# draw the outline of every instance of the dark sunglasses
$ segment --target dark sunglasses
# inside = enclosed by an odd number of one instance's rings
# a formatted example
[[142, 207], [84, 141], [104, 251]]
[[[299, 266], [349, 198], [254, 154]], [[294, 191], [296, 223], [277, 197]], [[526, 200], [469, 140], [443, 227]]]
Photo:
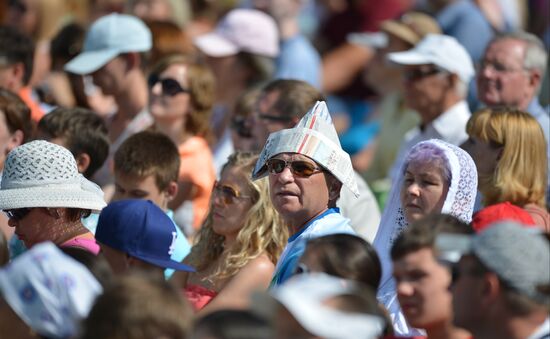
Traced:
[[286, 167], [289, 167], [292, 173], [300, 177], [308, 177], [312, 175], [324, 171], [310, 162], [298, 160], [292, 161], [287, 161], [280, 159], [269, 159], [266, 163], [268, 169], [270, 173], [277, 174], [281, 173]]
[[240, 117], [236, 117], [232, 119], [231, 124], [232, 127], [239, 136], [243, 138], [252, 138], [252, 133], [250, 127], [248, 126], [246, 118]]
[[437, 74], [446, 72], [446, 71], [436, 67], [437, 68], [425, 69], [419, 68], [411, 70], [405, 71], [404, 71], [403, 75], [406, 81], [413, 81], [417, 80]]
[[16, 209], [4, 210], [4, 212], [8, 217], [9, 219], [13, 219], [17, 221], [21, 220], [27, 216], [32, 209], [30, 208], [18, 208], [20, 209]]
[[283, 123], [288, 122], [292, 120], [292, 117], [288, 116], [283, 116], [264, 114], [258, 114], [258, 116], [261, 120], [265, 120], [273, 122], [278, 122]]
[[26, 13], [28, 9], [26, 4], [25, 4], [19, 0], [10, 0], [8, 4], [8, 6], [22, 13]]
[[153, 74], [148, 77], [148, 85], [151, 89], [159, 82], [161, 83], [162, 93], [163, 95], [174, 96], [180, 93], [190, 93], [190, 90], [186, 88], [183, 88], [177, 80], [170, 78], [166, 78], [160, 79], [158, 75]]
[[225, 205], [229, 205], [234, 203], [238, 199], [250, 199], [251, 196], [242, 195], [241, 193], [230, 186], [221, 184], [216, 181], [213, 188], [213, 194], [219, 196], [222, 200]]

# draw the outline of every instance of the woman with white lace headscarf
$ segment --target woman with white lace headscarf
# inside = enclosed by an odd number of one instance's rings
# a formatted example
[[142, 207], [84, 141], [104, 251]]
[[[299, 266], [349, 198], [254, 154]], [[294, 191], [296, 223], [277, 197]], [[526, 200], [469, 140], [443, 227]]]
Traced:
[[377, 297], [390, 313], [396, 334], [415, 335], [421, 333], [408, 326], [401, 312], [397, 299], [394, 280], [392, 276], [392, 264], [390, 253], [393, 243], [399, 234], [411, 223], [431, 213], [443, 213], [452, 215], [469, 224], [471, 220], [477, 189], [477, 170], [474, 162], [468, 153], [456, 146], [437, 139], [420, 142], [411, 148], [404, 161], [397, 181], [393, 183], [377, 234], [373, 243], [381, 260], [383, 272]]

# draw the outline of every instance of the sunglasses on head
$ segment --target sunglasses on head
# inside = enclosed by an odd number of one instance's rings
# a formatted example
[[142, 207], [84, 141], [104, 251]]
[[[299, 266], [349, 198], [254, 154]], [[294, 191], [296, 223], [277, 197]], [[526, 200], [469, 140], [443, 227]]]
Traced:
[[162, 93], [163, 95], [174, 96], [180, 93], [189, 93], [190, 90], [182, 87], [178, 81], [172, 78], [166, 78], [160, 79], [158, 75], [153, 74], [148, 77], [148, 85], [151, 89], [159, 82], [161, 83]]
[[4, 210], [4, 212], [7, 216], [9, 219], [13, 219], [17, 221], [21, 220], [28, 215], [31, 210], [31, 208], [18, 208], [20, 209], [16, 209]]
[[223, 185], [216, 181], [213, 188], [213, 194], [221, 198], [225, 205], [229, 205], [235, 203], [236, 200], [241, 199], [248, 199], [252, 197], [243, 195], [238, 191], [232, 187], [227, 185]]
[[281, 173], [286, 167], [290, 168], [291, 172], [296, 175], [302, 177], [308, 177], [314, 174], [319, 173], [323, 171], [322, 169], [309, 162], [300, 160], [287, 161], [280, 159], [269, 159], [266, 163], [268, 169], [270, 173], [277, 174]]

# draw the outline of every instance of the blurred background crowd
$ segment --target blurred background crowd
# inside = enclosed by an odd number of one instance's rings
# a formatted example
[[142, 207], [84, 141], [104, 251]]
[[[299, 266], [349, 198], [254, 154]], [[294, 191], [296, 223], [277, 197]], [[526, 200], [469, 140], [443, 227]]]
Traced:
[[0, 266], [8, 265], [0, 271], [0, 338], [70, 338], [390, 338], [394, 336], [440, 338], [545, 338], [550, 332], [550, 283], [548, 237], [550, 230], [550, 71], [550, 0], [2, 0], [0, 8], [0, 210]]

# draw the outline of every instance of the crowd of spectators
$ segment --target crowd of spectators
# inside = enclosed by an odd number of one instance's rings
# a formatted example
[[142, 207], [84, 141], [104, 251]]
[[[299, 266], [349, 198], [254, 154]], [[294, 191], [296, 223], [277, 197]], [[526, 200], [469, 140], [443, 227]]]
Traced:
[[479, 338], [541, 339], [550, 337], [550, 81], [550, 7], [546, 0], [8, 0], [0, 2], [0, 211], [0, 338], [84, 339], [287, 338], [385, 339], [400, 338], [460, 339]]

